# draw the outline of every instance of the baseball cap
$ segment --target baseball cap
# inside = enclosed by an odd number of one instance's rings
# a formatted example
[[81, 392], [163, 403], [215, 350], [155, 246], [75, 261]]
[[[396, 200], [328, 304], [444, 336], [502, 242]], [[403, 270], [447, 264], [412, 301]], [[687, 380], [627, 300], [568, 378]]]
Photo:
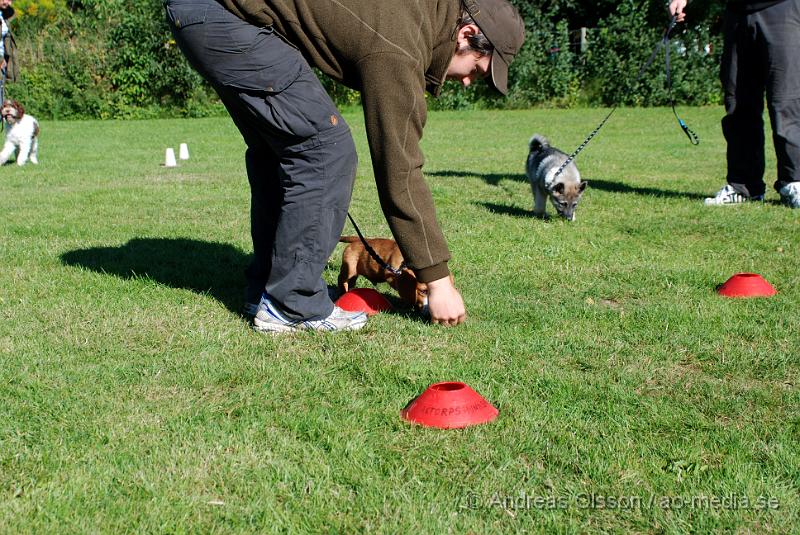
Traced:
[[524, 23], [516, 8], [506, 0], [462, 0], [462, 4], [494, 48], [491, 60], [490, 75], [487, 79], [493, 87], [503, 95], [507, 94], [508, 88], [508, 67], [522, 46], [525, 36]]

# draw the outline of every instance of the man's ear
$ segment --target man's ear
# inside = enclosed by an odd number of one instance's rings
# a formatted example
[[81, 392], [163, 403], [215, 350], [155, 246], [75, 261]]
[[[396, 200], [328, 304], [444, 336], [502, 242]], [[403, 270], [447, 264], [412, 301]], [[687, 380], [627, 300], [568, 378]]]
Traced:
[[459, 49], [469, 46], [468, 37], [476, 35], [480, 33], [480, 28], [475, 24], [468, 24], [458, 29], [457, 36], [456, 36]]

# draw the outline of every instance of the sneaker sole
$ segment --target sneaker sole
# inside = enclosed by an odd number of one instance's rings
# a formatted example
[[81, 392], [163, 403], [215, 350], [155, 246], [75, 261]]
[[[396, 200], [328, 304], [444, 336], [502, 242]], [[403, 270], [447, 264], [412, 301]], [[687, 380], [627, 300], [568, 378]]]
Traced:
[[739, 206], [747, 203], [744, 202], [731, 202], [727, 203], [723, 202], [713, 202], [705, 201], [703, 206]]
[[277, 325], [279, 324], [261, 322], [258, 318], [254, 318], [252, 328], [256, 331], [261, 333], [274, 334], [297, 332], [302, 330], [294, 326], [288, 325]]
[[302, 324], [294, 325], [282, 325], [260, 321], [257, 317], [253, 319], [253, 329], [260, 333], [275, 334], [290, 333], [306, 331], [315, 332], [328, 332], [351, 331], [359, 330], [365, 326], [367, 322], [365, 321], [357, 323], [353, 323], [347, 326], [333, 329], [319, 329], [303, 326]]
[[704, 201], [704, 206], [737, 206], [759, 202], [763, 202], [764, 200], [763, 198], [759, 199], [749, 199], [744, 201], [730, 202], [714, 202], [714, 198], [706, 198]]

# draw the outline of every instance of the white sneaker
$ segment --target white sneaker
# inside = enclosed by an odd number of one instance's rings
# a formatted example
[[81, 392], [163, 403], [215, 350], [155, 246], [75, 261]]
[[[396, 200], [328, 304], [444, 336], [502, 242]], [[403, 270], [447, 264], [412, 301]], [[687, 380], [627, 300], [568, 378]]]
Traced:
[[[255, 317], [258, 311], [259, 302], [245, 302], [242, 309], [242, 314], [247, 317], [251, 318]], [[332, 301], [336, 301], [340, 296], [337, 287], [333, 286], [328, 286], [328, 293], [329, 297]]]
[[723, 205], [740, 204], [752, 201], [764, 201], [764, 195], [747, 197], [738, 192], [731, 185], [727, 184], [722, 188], [720, 189], [714, 197], [705, 198], [704, 205], [708, 206]]
[[800, 208], [800, 182], [791, 182], [782, 187], [779, 191], [782, 201], [785, 204], [792, 208]]
[[276, 333], [294, 332], [303, 330], [326, 331], [359, 330], [367, 323], [367, 315], [363, 312], [352, 312], [346, 311], [336, 306], [328, 317], [320, 320], [293, 320], [286, 317], [269, 298], [268, 294], [264, 293], [258, 306], [253, 322], [253, 328], [259, 332]]

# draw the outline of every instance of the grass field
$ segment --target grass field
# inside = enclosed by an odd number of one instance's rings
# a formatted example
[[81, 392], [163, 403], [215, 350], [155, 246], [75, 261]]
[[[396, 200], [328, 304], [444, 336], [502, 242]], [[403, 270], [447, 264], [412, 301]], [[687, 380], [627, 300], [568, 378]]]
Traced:
[[[605, 115], [605, 110], [431, 113], [424, 142], [427, 175], [453, 255], [451, 266], [468, 308], [468, 323], [446, 330], [404, 312], [377, 315], [360, 332], [269, 337], [253, 332], [240, 314], [244, 269], [250, 249], [243, 144], [229, 119], [125, 122], [43, 122], [40, 165], [0, 169], [0, 533], [240, 532], [533, 533], [793, 533], [800, 527], [800, 211], [781, 206], [773, 189], [774, 157], [769, 154], [766, 203], [706, 209], [701, 200], [724, 184], [724, 148], [717, 107], [680, 110], [702, 141], [692, 148], [667, 109], [620, 109], [576, 161], [590, 185], [573, 223], [531, 218], [532, 197], [523, 173], [528, 138], [537, 131], [570, 153]], [[434, 381], [463, 380], [497, 407], [501, 414], [492, 424], [446, 431], [409, 425], [398, 412]], [[368, 236], [389, 236], [378, 204], [360, 115], [348, 114], [361, 157], [351, 211]], [[776, 286], [777, 295], [767, 299], [726, 299], [714, 293], [717, 286], [741, 270], [760, 273]], [[187, 142], [193, 157], [176, 168], [163, 168], [164, 148]], [[336, 249], [324, 277], [335, 283], [342, 249]]]

